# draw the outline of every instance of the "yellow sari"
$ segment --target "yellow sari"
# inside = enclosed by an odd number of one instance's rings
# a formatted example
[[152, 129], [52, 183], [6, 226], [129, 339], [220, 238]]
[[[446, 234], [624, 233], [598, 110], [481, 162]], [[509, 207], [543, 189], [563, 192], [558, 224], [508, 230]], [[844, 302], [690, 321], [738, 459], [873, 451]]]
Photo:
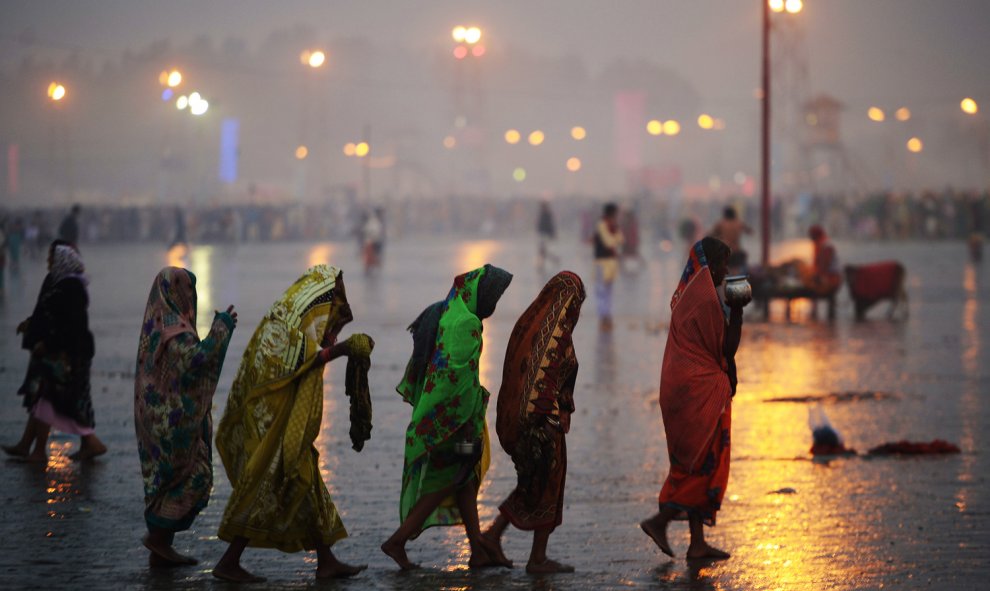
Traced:
[[315, 549], [317, 543], [330, 545], [348, 535], [319, 472], [319, 454], [313, 444], [319, 433], [323, 408], [323, 364], [317, 360], [323, 333], [330, 320], [348, 305], [333, 293], [338, 270], [323, 264], [310, 269], [275, 302], [253, 334], [241, 362], [217, 431], [216, 446], [233, 489], [218, 532], [219, 538], [229, 542], [238, 536], [247, 538], [251, 547], [276, 548], [285, 552]]

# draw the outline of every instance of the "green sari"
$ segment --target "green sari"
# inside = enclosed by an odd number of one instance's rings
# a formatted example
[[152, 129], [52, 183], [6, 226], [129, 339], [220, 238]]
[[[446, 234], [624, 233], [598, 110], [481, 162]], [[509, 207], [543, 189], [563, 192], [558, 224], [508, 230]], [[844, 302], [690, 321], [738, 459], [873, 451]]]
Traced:
[[[479, 366], [482, 347], [482, 320], [479, 316], [478, 298], [486, 272], [510, 277], [492, 286], [492, 293], [487, 294], [492, 308], [511, 278], [504, 270], [486, 266], [456, 277], [449, 294], [441, 306], [435, 341], [425, 371], [418, 371], [412, 359], [396, 391], [413, 407], [411, 422], [406, 431], [404, 464], [400, 505], [400, 520], [404, 521], [415, 504], [424, 496], [456, 484], [460, 486], [481, 482], [490, 462], [490, 446], [485, 416], [490, 393], [479, 383]], [[422, 528], [463, 523], [454, 495], [449, 495], [426, 520]], [[455, 443], [464, 440], [481, 441], [482, 451], [480, 459], [460, 457], [455, 451]], [[461, 481], [467, 462], [476, 461], [465, 480]]]

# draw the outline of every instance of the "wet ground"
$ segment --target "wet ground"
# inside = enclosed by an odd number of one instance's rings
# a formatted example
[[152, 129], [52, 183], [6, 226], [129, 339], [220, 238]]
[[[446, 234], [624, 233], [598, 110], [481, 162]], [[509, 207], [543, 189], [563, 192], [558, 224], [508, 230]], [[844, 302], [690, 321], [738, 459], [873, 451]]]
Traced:
[[[535, 271], [532, 241], [409, 240], [390, 244], [381, 276], [365, 278], [352, 244], [198, 246], [185, 259], [198, 277], [201, 333], [213, 310], [234, 302], [241, 314], [213, 408], [219, 418], [243, 348], [267, 306], [310, 264], [328, 262], [343, 267], [355, 319], [349, 329], [371, 333], [377, 342], [370, 379], [375, 411], [373, 438], [359, 455], [350, 449], [342, 361], [328, 368], [324, 427], [318, 443], [324, 475], [351, 535], [334, 548], [343, 560], [369, 563], [370, 569], [352, 581], [317, 585], [345, 589], [580, 589], [637, 588], [684, 589], [968, 589], [990, 575], [990, 500], [987, 493], [990, 374], [989, 264], [977, 269], [964, 262], [962, 244], [837, 245], [846, 262], [900, 258], [909, 269], [910, 317], [889, 323], [881, 308], [857, 325], [844, 295], [835, 323], [809, 320], [807, 306], [796, 302], [790, 324], [776, 306], [771, 324], [748, 317], [738, 358], [740, 382], [733, 409], [733, 465], [727, 496], [709, 540], [733, 553], [731, 560], [692, 568], [682, 559], [688, 541], [685, 525], [672, 525], [671, 538], [679, 558], [668, 559], [638, 530], [637, 522], [655, 512], [657, 493], [668, 466], [656, 395], [670, 298], [684, 260], [678, 252], [657, 252], [639, 274], [623, 276], [616, 288], [617, 321], [613, 333], [599, 334], [591, 295], [575, 336], [580, 369], [569, 449], [565, 521], [551, 539], [550, 555], [578, 566], [575, 574], [541, 579], [524, 574], [530, 535], [509, 529], [505, 546], [517, 569], [468, 572], [467, 547], [460, 528], [432, 529], [408, 546], [411, 557], [427, 568], [412, 574], [401, 573], [377, 548], [397, 525], [402, 438], [410, 410], [393, 391], [412, 346], [404, 328], [424, 306], [444, 296], [454, 275], [489, 261], [516, 272], [515, 280], [486, 326], [481, 378], [497, 393], [506, 338], [514, 322], [547, 278]], [[47, 467], [0, 462], [0, 588], [224, 588], [208, 572], [226, 546], [214, 536], [231, 488], [216, 457], [216, 483], [211, 503], [176, 546], [201, 558], [199, 567], [152, 573], [139, 541], [144, 532], [142, 490], [132, 421], [133, 369], [139, 324], [152, 277], [169, 260], [160, 246], [86, 246], [83, 251], [92, 277], [90, 320], [97, 344], [92, 383], [99, 433], [111, 451], [91, 465], [75, 465], [66, 458], [79, 441], [62, 435], [52, 437]], [[9, 280], [0, 313], [0, 439], [10, 443], [19, 436], [26, 418], [15, 392], [28, 362], [13, 329], [31, 310], [43, 274], [37, 261]], [[845, 458], [826, 463], [810, 462], [809, 398], [849, 392], [882, 394], [828, 396], [822, 406], [849, 445], [862, 451], [886, 441], [948, 439], [963, 448], [960, 455], [916, 458]], [[268, 587], [311, 587], [316, 556], [248, 549], [244, 566], [269, 578]], [[511, 463], [498, 447], [480, 498], [482, 520], [488, 523], [515, 482]], [[585, 246], [558, 245], [566, 266], [590, 278]]]

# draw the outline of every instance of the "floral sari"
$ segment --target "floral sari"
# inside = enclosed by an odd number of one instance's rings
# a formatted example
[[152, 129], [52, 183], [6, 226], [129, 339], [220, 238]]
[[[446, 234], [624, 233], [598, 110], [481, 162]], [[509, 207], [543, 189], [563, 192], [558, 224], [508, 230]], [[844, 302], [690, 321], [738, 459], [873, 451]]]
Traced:
[[574, 410], [573, 393], [578, 367], [572, 340], [572, 333], [578, 320], [585, 293], [582, 281], [576, 274], [566, 271], [552, 277], [534, 301], [517, 321], [508, 342], [503, 369], [502, 385], [498, 395], [496, 431], [503, 449], [512, 457], [518, 476], [517, 486], [498, 510], [518, 529], [554, 528], [561, 524], [567, 461], [565, 434], [569, 431], [570, 417]]
[[699, 516], [707, 525], [713, 525], [724, 495], [729, 473], [731, 410], [732, 389], [728, 374], [728, 362], [723, 351], [726, 328], [726, 320], [700, 240], [692, 248], [679, 285], [671, 300], [672, 315], [663, 359], [660, 388], [660, 402], [669, 455], [670, 469], [659, 496], [660, 507], [670, 506], [686, 513]]
[[[420, 334], [432, 334], [431, 329], [435, 327], [435, 339], [430, 339], [428, 360], [423, 368], [418, 367], [416, 349], [397, 391], [413, 408], [411, 421], [406, 431], [405, 454], [400, 503], [400, 520], [404, 522], [412, 507], [425, 495], [455, 485], [462, 486], [473, 479], [480, 483], [490, 463], [490, 446], [485, 415], [490, 394], [479, 382], [479, 365], [482, 347], [482, 319], [494, 310], [494, 304], [508, 285], [511, 275], [496, 267], [488, 265], [457, 277], [446, 299], [428, 308], [413, 325], [414, 338]], [[428, 517], [422, 528], [464, 523], [452, 494]], [[455, 444], [460, 441], [480, 442], [480, 454], [466, 457], [456, 453]], [[427, 317], [432, 311], [439, 313], [439, 319]], [[486, 303], [479, 306], [479, 299]]]
[[216, 444], [233, 489], [219, 528], [219, 538], [231, 542], [237, 537], [247, 538], [251, 547], [276, 548], [285, 552], [314, 550], [317, 544], [331, 545], [348, 535], [319, 471], [319, 454], [314, 445], [320, 430], [323, 411], [323, 382], [324, 364], [318, 360], [323, 333], [333, 318], [340, 314], [350, 314], [348, 303], [334, 290], [339, 271], [327, 265], [317, 265], [306, 272], [271, 307], [250, 339], [232, 386], [225, 410], [217, 431]]
[[196, 332], [196, 305], [195, 276], [184, 268], [168, 267], [159, 272], [152, 285], [141, 330], [136, 367], [134, 406], [135, 426], [144, 485], [146, 522], [148, 526], [174, 531], [187, 530], [199, 512], [207, 506], [213, 483], [212, 447], [213, 424], [211, 414], [212, 402], [234, 325], [232, 317], [225, 312], [216, 314], [208, 337], [200, 341]]

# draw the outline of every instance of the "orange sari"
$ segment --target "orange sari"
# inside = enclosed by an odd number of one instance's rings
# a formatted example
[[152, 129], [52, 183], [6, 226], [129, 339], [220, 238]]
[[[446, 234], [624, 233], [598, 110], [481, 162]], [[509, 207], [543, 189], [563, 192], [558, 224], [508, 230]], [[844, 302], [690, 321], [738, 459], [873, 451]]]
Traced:
[[672, 316], [662, 366], [660, 390], [660, 403], [668, 448], [670, 470], [659, 495], [660, 508], [673, 507], [686, 514], [699, 516], [706, 525], [713, 525], [724, 494], [729, 474], [731, 411], [732, 390], [727, 372], [728, 364], [723, 351], [726, 321], [700, 241], [692, 249], [679, 286], [671, 300]]

